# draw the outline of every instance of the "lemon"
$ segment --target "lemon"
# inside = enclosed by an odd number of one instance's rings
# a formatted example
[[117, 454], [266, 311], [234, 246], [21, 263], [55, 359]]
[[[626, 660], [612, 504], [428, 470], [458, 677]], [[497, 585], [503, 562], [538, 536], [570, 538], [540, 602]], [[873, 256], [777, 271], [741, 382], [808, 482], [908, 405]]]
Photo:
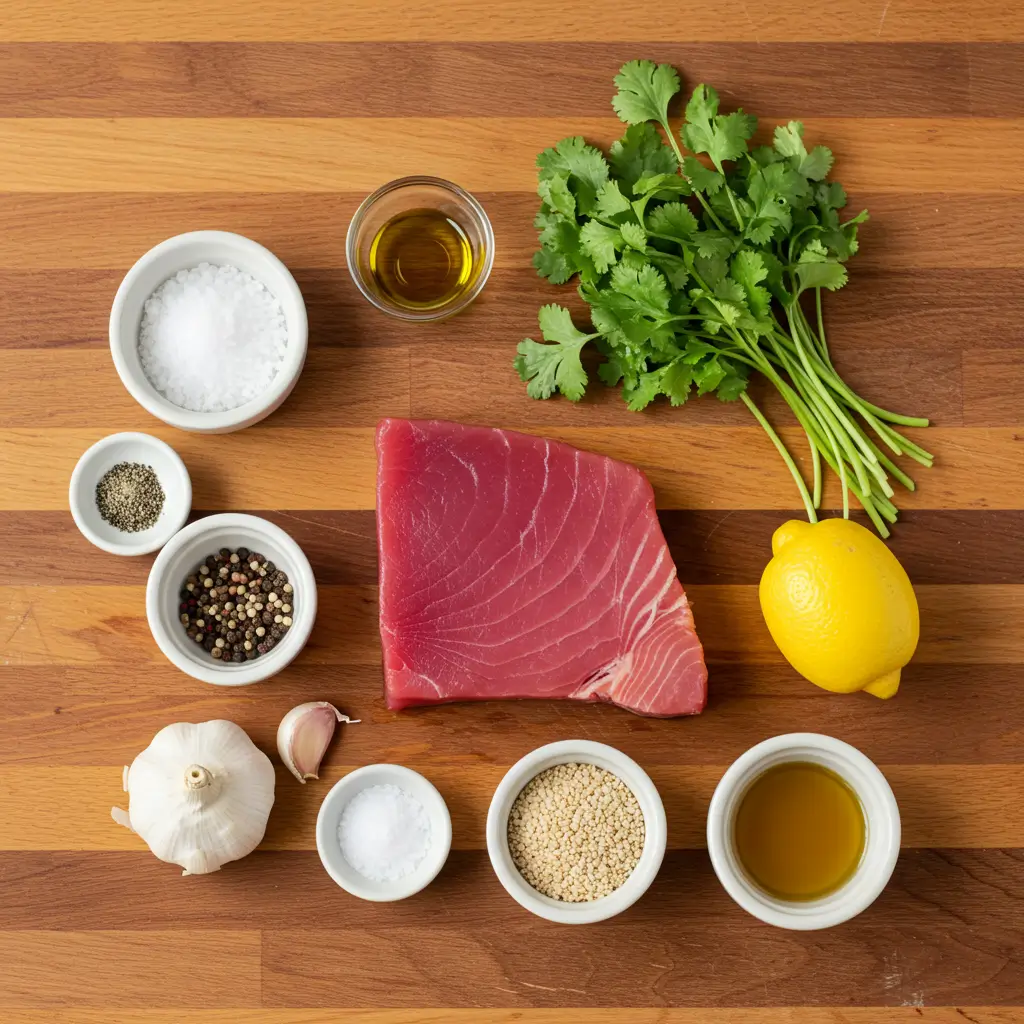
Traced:
[[763, 572], [759, 589], [760, 604], [769, 631], [784, 656], [801, 675], [826, 690], [845, 693], [863, 690], [885, 699], [897, 692], [901, 670], [912, 658], [919, 639], [919, 609], [912, 585], [900, 562], [877, 536], [854, 522], [841, 519], [827, 519], [815, 524], [793, 520], [781, 525], [772, 538], [773, 557]]

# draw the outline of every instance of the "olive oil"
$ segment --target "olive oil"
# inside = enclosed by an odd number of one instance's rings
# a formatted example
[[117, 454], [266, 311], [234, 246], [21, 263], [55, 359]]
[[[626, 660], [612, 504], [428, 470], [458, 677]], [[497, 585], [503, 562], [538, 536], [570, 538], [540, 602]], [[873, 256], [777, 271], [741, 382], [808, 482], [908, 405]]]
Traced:
[[735, 849], [749, 878], [769, 895], [788, 901], [810, 901], [827, 895], [843, 885], [855, 872], [865, 847], [866, 825], [858, 797], [841, 777], [824, 766], [808, 762], [787, 762], [770, 768], [752, 782], [741, 800], [734, 826]]
[[378, 231], [371, 244], [368, 261], [370, 271], [379, 288], [394, 302], [409, 309], [435, 309], [454, 300], [472, 284], [475, 274], [472, 246], [466, 233], [456, 221], [440, 210], [423, 208], [404, 211], [386, 222]]

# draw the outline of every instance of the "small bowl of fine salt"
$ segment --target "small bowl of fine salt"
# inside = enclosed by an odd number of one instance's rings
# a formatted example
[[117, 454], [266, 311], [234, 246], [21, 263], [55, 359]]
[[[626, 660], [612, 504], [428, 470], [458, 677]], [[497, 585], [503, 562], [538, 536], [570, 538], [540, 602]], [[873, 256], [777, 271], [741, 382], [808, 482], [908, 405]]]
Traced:
[[281, 405], [293, 389], [304, 364], [308, 331], [305, 305], [296, 282], [284, 264], [266, 248], [241, 235], [220, 231], [196, 231], [168, 238], [141, 257], [127, 273], [116, 294], [110, 314], [109, 335], [113, 362], [126, 389], [148, 412], [171, 425], [188, 431], [216, 433], [238, 430], [262, 420]]
[[411, 769], [396, 764], [373, 764], [353, 771], [337, 782], [324, 799], [317, 818], [316, 840], [319, 856], [330, 877], [350, 894], [369, 901], [382, 902], [401, 900], [423, 890], [437, 875], [448, 858], [452, 835], [450, 815], [443, 797], [429, 780]]

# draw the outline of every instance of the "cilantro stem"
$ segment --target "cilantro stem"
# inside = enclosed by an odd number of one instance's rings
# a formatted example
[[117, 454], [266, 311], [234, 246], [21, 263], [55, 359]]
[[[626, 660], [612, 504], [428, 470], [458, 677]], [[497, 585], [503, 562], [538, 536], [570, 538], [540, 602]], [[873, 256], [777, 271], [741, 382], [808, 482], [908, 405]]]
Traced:
[[[681, 149], [669, 124], [664, 121], [659, 121], [677, 157], [679, 175], [689, 181], [683, 173], [684, 157]], [[716, 214], [701, 192], [694, 188], [691, 192], [698, 200], [706, 213], [720, 231], [726, 231], [725, 226]]]
[[751, 412], [768, 435], [789, 469], [796, 483], [810, 523], [818, 522], [815, 508], [803, 477], [784, 443], [747, 393], [745, 391], [740, 394], [740, 398]]
[[822, 482], [821, 461], [817, 446], [812, 437], [808, 434], [808, 441], [810, 448], [813, 471], [813, 504], [816, 509], [820, 509], [822, 493]]
[[815, 288], [815, 298], [818, 327], [818, 340], [820, 344], [821, 355], [827, 366], [832, 369], [831, 361], [827, 343], [823, 319], [822, 300], [821, 287]]

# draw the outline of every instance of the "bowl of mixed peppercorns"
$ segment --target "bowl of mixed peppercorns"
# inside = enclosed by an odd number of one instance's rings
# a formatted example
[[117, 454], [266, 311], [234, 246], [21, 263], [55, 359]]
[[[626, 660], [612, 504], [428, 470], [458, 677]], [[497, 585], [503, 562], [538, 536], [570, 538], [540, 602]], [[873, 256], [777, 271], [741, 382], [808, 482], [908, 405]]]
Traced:
[[179, 532], [162, 550], [151, 569], [147, 587], [147, 618], [158, 647], [173, 664], [195, 678], [220, 685], [247, 685], [270, 677], [288, 665], [305, 645], [315, 620], [317, 602], [315, 582], [309, 562], [295, 541], [275, 524], [255, 516], [227, 513], [200, 519]]

